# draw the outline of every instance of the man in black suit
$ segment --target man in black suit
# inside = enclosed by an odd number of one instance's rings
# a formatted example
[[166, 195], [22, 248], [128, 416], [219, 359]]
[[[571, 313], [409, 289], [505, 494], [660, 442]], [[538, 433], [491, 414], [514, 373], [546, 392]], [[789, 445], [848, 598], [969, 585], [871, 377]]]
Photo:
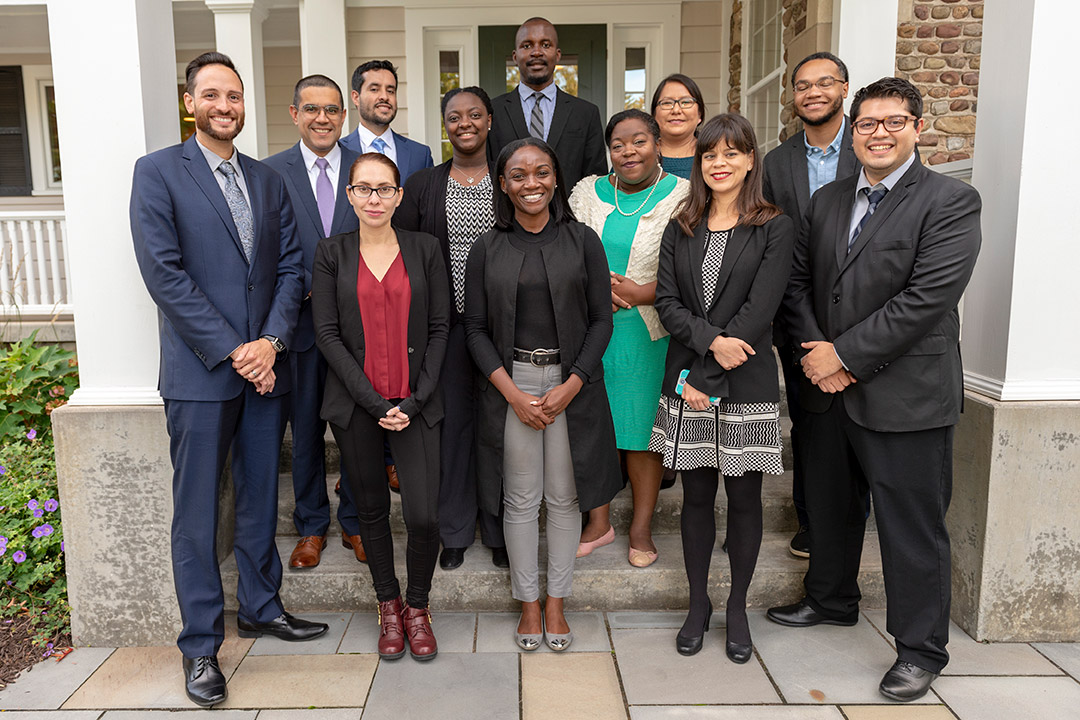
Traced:
[[[801, 233], [811, 197], [824, 185], [857, 172], [860, 166], [853, 150], [851, 126], [844, 118], [843, 103], [848, 94], [848, 69], [841, 59], [827, 51], [810, 54], [796, 65], [790, 77], [794, 94], [794, 112], [803, 122], [804, 130], [789, 138], [765, 157], [763, 189], [766, 199], [780, 207], [795, 223]], [[789, 415], [792, 421], [791, 437], [793, 448], [793, 498], [799, 522], [799, 530], [789, 543], [789, 552], [798, 557], [809, 558], [809, 521], [805, 506], [805, 449], [802, 442], [804, 415], [798, 401], [799, 370], [794, 349], [780, 312], [773, 324], [773, 339], [778, 351], [784, 375]]]
[[921, 95], [909, 81], [886, 77], [858, 91], [851, 108], [855, 152], [864, 170], [824, 187], [810, 200], [808, 232], [799, 237], [784, 308], [793, 340], [800, 343], [804, 376], [799, 399], [806, 413], [807, 507], [812, 525], [810, 566], [804, 582], [807, 595], [796, 604], [769, 609], [769, 619], [795, 628], [819, 624], [852, 625], [858, 621], [858, 575], [864, 534], [866, 493], [873, 492], [887, 598], [887, 629], [894, 637], [898, 658], [879, 684], [880, 693], [893, 700], [910, 701], [922, 697], [946, 664], [951, 588], [950, 550], [945, 518], [951, 495], [953, 431], [964, 400], [957, 305], [971, 275], [981, 243], [979, 194], [974, 188], [925, 168], [915, 150], [923, 127]]
[[546, 141], [554, 150], [558, 158], [568, 194], [580, 179], [589, 175], [607, 174], [606, 146], [603, 137], [603, 126], [598, 107], [590, 103], [559, 90], [554, 83], [554, 71], [561, 56], [557, 31], [548, 20], [537, 17], [525, 21], [517, 31], [513, 56], [520, 72], [520, 83], [516, 89], [495, 98], [493, 102], [493, 121], [488, 140], [488, 152], [492, 160], [496, 159], [501, 149], [514, 140], [532, 136]]
[[[300, 141], [292, 147], [263, 161], [281, 175], [296, 213], [297, 231], [304, 258], [304, 296], [289, 361], [293, 389], [289, 405], [289, 418], [292, 431], [292, 473], [295, 502], [293, 521], [300, 538], [290, 557], [290, 568], [309, 568], [319, 565], [330, 520], [325, 465], [325, 423], [320, 416], [327, 367], [314, 342], [310, 297], [312, 268], [316, 247], [322, 238], [358, 229], [358, 219], [346, 197], [349, 173], [357, 154], [339, 143], [345, 116], [343, 96], [338, 84], [324, 75], [310, 75], [296, 84], [290, 114], [300, 133]], [[342, 542], [362, 562], [367, 561], [360, 537], [357, 513], [351, 498], [347, 481], [340, 486], [340, 504], [336, 515], [342, 530]]]

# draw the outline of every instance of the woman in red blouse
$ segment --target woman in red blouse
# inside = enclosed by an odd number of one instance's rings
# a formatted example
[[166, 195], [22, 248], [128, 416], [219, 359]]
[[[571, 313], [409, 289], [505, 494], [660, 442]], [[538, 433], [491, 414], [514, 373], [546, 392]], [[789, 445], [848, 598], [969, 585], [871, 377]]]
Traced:
[[[438, 241], [429, 234], [392, 229], [390, 220], [401, 201], [400, 175], [393, 162], [379, 153], [360, 155], [350, 170], [349, 200], [359, 219], [359, 230], [320, 240], [314, 260], [311, 298], [317, 345], [329, 364], [321, 415], [328, 421], [339, 446], [358, 511], [360, 529], [379, 606], [381, 631], [378, 646], [380, 657], [393, 660], [404, 655], [406, 642], [413, 657], [422, 661], [436, 656], [437, 644], [431, 630], [428, 597], [439, 548], [438, 507], [440, 426], [443, 416], [442, 394], [436, 390], [448, 333], [450, 295], [443, 257]], [[404, 604], [394, 568], [394, 552], [389, 521], [390, 499], [384, 471], [384, 443], [387, 439], [397, 463], [407, 535], [407, 586]]]

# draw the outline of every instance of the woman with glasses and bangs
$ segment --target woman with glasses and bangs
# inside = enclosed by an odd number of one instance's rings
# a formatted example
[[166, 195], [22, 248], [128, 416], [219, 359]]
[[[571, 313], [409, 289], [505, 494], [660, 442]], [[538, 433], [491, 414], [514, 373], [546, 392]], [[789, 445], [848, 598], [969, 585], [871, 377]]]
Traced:
[[698, 128], [705, 119], [706, 108], [700, 88], [692, 78], [679, 72], [665, 77], [657, 87], [651, 100], [651, 113], [658, 123], [660, 131], [660, 148], [661, 160], [664, 171], [685, 179], [689, 179], [693, 163]]
[[[393, 228], [390, 221], [402, 199], [399, 171], [393, 161], [378, 152], [358, 156], [350, 169], [348, 198], [359, 220], [359, 230], [320, 240], [314, 258], [311, 295], [316, 344], [329, 363], [321, 415], [329, 424], [339, 447], [357, 511], [380, 616], [379, 656], [388, 660], [400, 658], [408, 648], [415, 660], [435, 658], [438, 647], [431, 629], [428, 598], [439, 547], [438, 513], [440, 424], [444, 413], [438, 382], [448, 336], [450, 294], [442, 250], [435, 236]], [[403, 514], [407, 532], [406, 558], [408, 579], [404, 603], [394, 567], [394, 553], [389, 520], [390, 498], [384, 467], [384, 445], [387, 441], [398, 465]]]

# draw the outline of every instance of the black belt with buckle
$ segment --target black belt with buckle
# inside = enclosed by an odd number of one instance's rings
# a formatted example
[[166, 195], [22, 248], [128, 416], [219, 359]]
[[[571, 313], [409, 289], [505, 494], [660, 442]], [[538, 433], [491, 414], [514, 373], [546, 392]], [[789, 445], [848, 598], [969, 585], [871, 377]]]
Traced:
[[556, 364], [560, 362], [560, 350], [538, 349], [530, 351], [514, 348], [513, 355], [513, 360], [519, 362], [526, 362], [538, 367]]

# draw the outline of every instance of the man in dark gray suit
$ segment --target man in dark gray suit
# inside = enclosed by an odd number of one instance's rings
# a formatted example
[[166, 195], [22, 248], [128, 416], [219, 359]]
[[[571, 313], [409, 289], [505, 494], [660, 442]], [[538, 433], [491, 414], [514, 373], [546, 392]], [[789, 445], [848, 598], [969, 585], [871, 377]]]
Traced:
[[[793, 69], [791, 79], [794, 96], [794, 112], [803, 122], [804, 130], [789, 138], [765, 156], [763, 189], [766, 199], [777, 205], [794, 221], [798, 232], [802, 232], [811, 197], [824, 185], [857, 172], [860, 166], [853, 150], [851, 126], [843, 114], [843, 103], [848, 94], [848, 69], [841, 59], [829, 52], [818, 52], [805, 57]], [[797, 365], [795, 347], [790, 340], [781, 312], [774, 321], [773, 340], [777, 348], [784, 375], [789, 415], [792, 421], [791, 438], [793, 449], [793, 498], [799, 522], [799, 530], [789, 543], [789, 552], [798, 557], [809, 558], [809, 521], [805, 506], [805, 449], [802, 442], [804, 418], [798, 399], [800, 369]]]
[[812, 527], [810, 565], [804, 582], [807, 595], [796, 604], [769, 609], [769, 619], [795, 628], [819, 624], [854, 625], [858, 620], [858, 575], [864, 534], [866, 493], [873, 492], [887, 598], [887, 629], [894, 637], [898, 658], [879, 684], [880, 693], [893, 700], [910, 701], [923, 696], [946, 664], [951, 588], [950, 550], [945, 518], [951, 495], [953, 431], [964, 401], [957, 305], [971, 275], [981, 243], [979, 193], [969, 185], [926, 169], [915, 151], [923, 125], [921, 93], [908, 81], [889, 77], [858, 90], [851, 108], [855, 152], [864, 170], [824, 187], [810, 200], [808, 232], [799, 237], [784, 308], [793, 340], [799, 342], [805, 382], [800, 389], [800, 403], [806, 412], [807, 506]]
[[493, 99], [493, 121], [487, 144], [489, 157], [494, 161], [503, 147], [515, 140], [531, 136], [544, 140], [553, 148], [558, 158], [563, 179], [568, 194], [580, 179], [589, 175], [607, 174], [607, 152], [599, 109], [593, 104], [562, 91], [553, 83], [556, 65], [561, 57], [556, 29], [548, 20], [536, 17], [525, 21], [517, 31], [513, 56], [520, 72], [520, 82], [517, 88]]

